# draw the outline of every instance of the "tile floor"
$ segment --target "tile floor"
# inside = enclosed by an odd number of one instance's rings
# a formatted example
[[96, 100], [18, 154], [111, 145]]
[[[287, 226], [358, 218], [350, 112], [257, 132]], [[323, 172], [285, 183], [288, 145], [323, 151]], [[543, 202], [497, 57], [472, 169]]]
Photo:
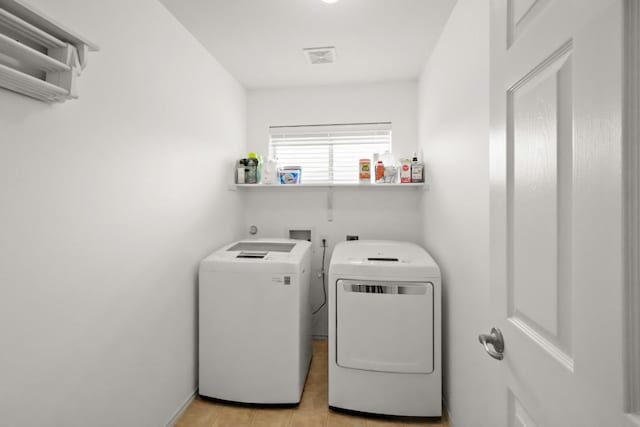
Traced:
[[329, 410], [327, 401], [328, 379], [327, 340], [314, 342], [314, 356], [303, 394], [301, 403], [296, 408], [264, 408], [246, 407], [224, 404], [200, 398], [196, 398], [179, 419], [176, 427], [344, 427], [403, 426], [450, 427], [445, 418], [426, 418], [412, 419], [388, 417], [358, 416]]

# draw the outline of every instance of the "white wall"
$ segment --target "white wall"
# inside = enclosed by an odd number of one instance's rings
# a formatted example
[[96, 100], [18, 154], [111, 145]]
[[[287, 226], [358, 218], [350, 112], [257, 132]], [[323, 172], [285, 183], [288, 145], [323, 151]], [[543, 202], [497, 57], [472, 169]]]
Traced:
[[241, 197], [226, 189], [230, 163], [245, 152], [245, 91], [157, 1], [29, 0], [32, 4], [100, 45], [102, 51], [90, 54], [88, 67], [80, 79], [80, 100], [52, 106], [0, 89], [0, 343], [0, 424], [15, 426], [157, 426], [164, 425], [196, 388], [196, 282], [198, 262], [215, 248], [241, 235]]
[[485, 354], [477, 339], [478, 333], [488, 333], [491, 325], [488, 318], [489, 290], [489, 10], [489, 3], [475, 0], [459, 0], [420, 79], [419, 112], [420, 143], [426, 160], [427, 179], [431, 188], [423, 197], [424, 245], [440, 265], [443, 273], [444, 370], [445, 398], [455, 427], [478, 426], [484, 409], [485, 384], [491, 379], [484, 377], [492, 360]]
[[410, 156], [417, 147], [417, 82], [411, 81], [364, 84], [253, 90], [248, 91], [247, 104], [248, 113], [247, 122], [247, 142], [249, 150], [264, 154], [268, 153], [268, 136], [269, 126], [374, 122], [392, 121], [393, 125], [392, 146], [394, 154]]
[[[399, 189], [337, 189], [334, 193], [333, 221], [327, 221], [327, 192], [321, 189], [291, 189], [245, 190], [245, 231], [253, 224], [259, 227], [259, 237], [285, 237], [288, 227], [312, 227], [317, 237], [326, 233], [329, 246], [326, 256], [327, 268], [333, 245], [349, 234], [359, 235], [361, 239], [398, 239], [419, 243], [421, 239], [421, 219], [419, 211], [422, 192], [413, 188]], [[248, 150], [266, 155], [268, 151], [268, 128], [273, 125], [324, 124], [391, 121], [393, 125], [393, 151], [396, 156], [408, 156], [417, 149], [417, 83], [408, 81], [371, 84], [261, 90], [249, 91], [247, 104], [248, 114]], [[321, 284], [315, 273], [321, 269], [321, 249], [318, 240], [314, 243], [315, 252], [312, 258], [312, 306], [319, 307], [323, 299]], [[327, 335], [326, 309], [322, 309], [314, 319], [313, 332], [317, 335]]]

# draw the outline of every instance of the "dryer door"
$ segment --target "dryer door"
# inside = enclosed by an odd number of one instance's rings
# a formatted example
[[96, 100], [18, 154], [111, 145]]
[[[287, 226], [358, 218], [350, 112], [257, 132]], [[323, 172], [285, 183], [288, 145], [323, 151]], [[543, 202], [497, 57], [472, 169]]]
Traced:
[[434, 368], [434, 329], [434, 291], [432, 282], [425, 282], [338, 280], [336, 284], [336, 350], [337, 364], [342, 367], [375, 371], [413, 373], [432, 373]]

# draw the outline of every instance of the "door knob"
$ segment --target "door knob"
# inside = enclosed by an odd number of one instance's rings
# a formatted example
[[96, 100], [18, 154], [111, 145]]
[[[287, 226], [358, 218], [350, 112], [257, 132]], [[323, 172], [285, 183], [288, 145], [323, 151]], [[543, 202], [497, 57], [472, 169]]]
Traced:
[[[502, 360], [504, 356], [504, 342], [502, 334], [500, 330], [496, 328], [492, 328], [490, 334], [482, 334], [478, 336], [479, 341], [484, 347], [486, 352], [493, 358], [498, 360]], [[493, 346], [493, 349], [489, 348], [489, 344]]]

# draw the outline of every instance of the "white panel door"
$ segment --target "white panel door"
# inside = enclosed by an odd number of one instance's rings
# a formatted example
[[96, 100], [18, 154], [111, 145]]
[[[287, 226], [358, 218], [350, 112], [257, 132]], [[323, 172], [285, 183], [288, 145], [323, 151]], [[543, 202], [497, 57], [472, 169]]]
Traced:
[[491, 418], [487, 426], [609, 426], [624, 427], [634, 425], [634, 417], [624, 413], [623, 323], [622, 226], [622, 66], [624, 1], [618, 0], [493, 0], [491, 30], [491, 280], [493, 325], [487, 325], [485, 333], [494, 325], [503, 333], [504, 359], [495, 363]]

